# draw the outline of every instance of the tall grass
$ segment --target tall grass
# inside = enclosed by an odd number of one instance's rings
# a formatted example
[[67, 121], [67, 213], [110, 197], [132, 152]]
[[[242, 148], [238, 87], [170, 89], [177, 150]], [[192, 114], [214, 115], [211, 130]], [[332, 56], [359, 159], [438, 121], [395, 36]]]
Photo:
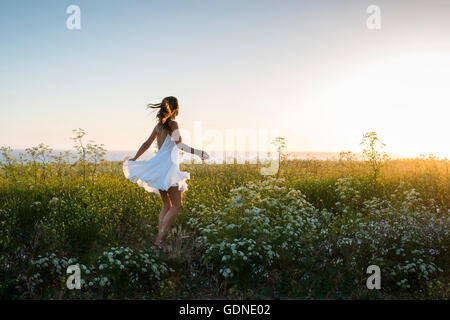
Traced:
[[[177, 297], [294, 298], [372, 298], [389, 297], [446, 298], [449, 292], [448, 259], [449, 230], [433, 231], [437, 239], [420, 245], [407, 237], [422, 239], [424, 230], [438, 227], [437, 222], [449, 225], [449, 202], [450, 180], [447, 159], [441, 160], [432, 156], [415, 159], [385, 160], [377, 170], [375, 180], [373, 163], [350, 158], [337, 160], [286, 160], [281, 163], [278, 179], [265, 189], [270, 178], [260, 175], [261, 164], [182, 164], [182, 169], [192, 173], [188, 191], [184, 195], [184, 206], [169, 237], [169, 252], [157, 253], [150, 247], [157, 230], [157, 219], [161, 206], [160, 199], [125, 179], [119, 162], [104, 161], [94, 155], [91, 161], [84, 159], [75, 163], [62, 154], [53, 157], [51, 161], [38, 161], [49, 156], [49, 148], [42, 145], [30, 151], [33, 160], [14, 159], [8, 155], [11, 149], [1, 148], [5, 159], [0, 168], [0, 297], [5, 298], [89, 298], [122, 297], [173, 298]], [[292, 244], [292, 251], [273, 247], [274, 257], [269, 260], [255, 258], [252, 263], [261, 267], [266, 278], [253, 279], [243, 263], [229, 264], [229, 271], [220, 268], [227, 243], [219, 251], [207, 251], [226, 239], [232, 244], [234, 238], [245, 238], [256, 246], [261, 254], [271, 255], [262, 245]], [[339, 241], [356, 235], [368, 225], [374, 228], [387, 221], [394, 232], [400, 232], [401, 221], [411, 221], [415, 231], [409, 231], [403, 240], [382, 239], [365, 232], [363, 244], [344, 248]], [[402, 275], [385, 278], [391, 279], [381, 291], [369, 291], [363, 282], [366, 275], [362, 267], [377, 259], [377, 254], [384, 259], [380, 263]], [[85, 267], [83, 289], [78, 292], [65, 289], [65, 266], [78, 262]], [[307, 217], [319, 219], [301, 234], [287, 237], [282, 236], [292, 225], [291, 218], [298, 223]], [[227, 228], [231, 224], [255, 223], [255, 207], [271, 222], [265, 228], [263, 222], [252, 230]], [[370, 241], [392, 245], [406, 253], [393, 256], [370, 246]], [[401, 267], [419, 259], [425, 261], [427, 273], [408, 273]], [[297, 197], [306, 201], [301, 206], [286, 196], [290, 189], [300, 192]], [[321, 246], [326, 243], [337, 251], [336, 256], [326, 256]], [[327, 230], [327, 238], [315, 237], [316, 228]], [[91, 144], [91, 152], [102, 152], [102, 148]], [[146, 265], [140, 269], [130, 269], [131, 263]], [[272, 207], [259, 203], [265, 199], [274, 203]], [[285, 215], [290, 210], [298, 214], [293, 218]], [[423, 222], [417, 220], [424, 215], [431, 221]], [[307, 245], [316, 249], [312, 251], [299, 247]], [[236, 193], [239, 188], [247, 188], [243, 194]], [[324, 270], [320, 260], [328, 261]], [[237, 205], [243, 198], [247, 202]], [[214, 233], [205, 233], [205, 228]]]

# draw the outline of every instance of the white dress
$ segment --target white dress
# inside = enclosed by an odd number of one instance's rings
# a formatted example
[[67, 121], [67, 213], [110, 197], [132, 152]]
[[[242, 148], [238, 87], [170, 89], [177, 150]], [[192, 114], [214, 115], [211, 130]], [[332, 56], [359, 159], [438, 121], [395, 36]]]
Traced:
[[182, 191], [182, 192], [187, 190], [187, 185], [186, 180], [190, 178], [190, 174], [187, 172], [180, 171], [179, 166], [178, 148], [175, 143], [168, 134], [160, 149], [154, 157], [146, 161], [130, 161], [128, 160], [123, 163], [123, 171], [126, 178], [144, 188], [146, 191], [160, 194], [159, 190], [163, 190], [167, 191], [171, 186], [178, 186], [178, 190]]

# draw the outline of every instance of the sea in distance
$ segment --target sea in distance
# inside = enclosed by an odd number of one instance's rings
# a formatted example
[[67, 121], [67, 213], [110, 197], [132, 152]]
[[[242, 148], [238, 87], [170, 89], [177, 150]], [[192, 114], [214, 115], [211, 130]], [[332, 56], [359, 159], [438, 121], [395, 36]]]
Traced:
[[[237, 163], [254, 163], [258, 160], [263, 162], [272, 159], [276, 159], [279, 155], [274, 151], [268, 152], [236, 151], [209, 151], [210, 157], [205, 163], [233, 163], [235, 158]], [[287, 159], [318, 160], [338, 160], [340, 152], [291, 152], [287, 151], [283, 153]], [[113, 161], [122, 162], [132, 157], [136, 154], [136, 150], [114, 150], [106, 152], [104, 159], [108, 161]], [[69, 151], [69, 156], [65, 158], [69, 163], [73, 163], [81, 157], [73, 150], [53, 150], [50, 155], [57, 155]], [[26, 161], [32, 159], [23, 149], [15, 149], [9, 153], [12, 158], [17, 159], [21, 158]], [[199, 161], [197, 157], [187, 153], [180, 151], [179, 155], [180, 159], [180, 162], [192, 163], [194, 161]], [[137, 161], [143, 161], [148, 160], [155, 156], [157, 150], [147, 150]], [[356, 160], [363, 160], [362, 154], [354, 153], [353, 155]], [[4, 156], [0, 153], [0, 162], [4, 162]], [[52, 161], [51, 157], [46, 158], [47, 163]], [[403, 158], [399, 156], [391, 156], [391, 158]]]

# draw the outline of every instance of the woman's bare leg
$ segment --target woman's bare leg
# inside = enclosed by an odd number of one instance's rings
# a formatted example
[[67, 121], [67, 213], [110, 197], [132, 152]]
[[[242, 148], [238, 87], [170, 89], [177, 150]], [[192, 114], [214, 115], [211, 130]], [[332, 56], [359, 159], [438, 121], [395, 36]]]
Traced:
[[157, 237], [156, 241], [164, 241], [167, 237], [168, 233], [176, 218], [178, 213], [182, 206], [182, 195], [181, 197], [182, 192], [178, 190], [178, 187], [170, 187], [168, 192], [172, 206], [167, 212], [164, 216], [162, 222], [160, 230]]
[[[162, 223], [165, 216], [172, 206], [172, 205], [168, 192], [163, 190], [159, 190], [160, 194], [163, 204], [163, 206], [160, 212], [158, 220], [158, 235], [161, 231], [162, 227]], [[155, 241], [155, 244], [158, 239], [158, 236]]]

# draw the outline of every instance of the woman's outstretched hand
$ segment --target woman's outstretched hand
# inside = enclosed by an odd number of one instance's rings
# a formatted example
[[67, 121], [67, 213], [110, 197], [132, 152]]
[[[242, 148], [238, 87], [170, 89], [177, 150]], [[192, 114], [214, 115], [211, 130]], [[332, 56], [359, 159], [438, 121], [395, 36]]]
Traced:
[[209, 158], [209, 154], [207, 152], [203, 151], [201, 153], [200, 159], [201, 157], [201, 160], [207, 160]]

